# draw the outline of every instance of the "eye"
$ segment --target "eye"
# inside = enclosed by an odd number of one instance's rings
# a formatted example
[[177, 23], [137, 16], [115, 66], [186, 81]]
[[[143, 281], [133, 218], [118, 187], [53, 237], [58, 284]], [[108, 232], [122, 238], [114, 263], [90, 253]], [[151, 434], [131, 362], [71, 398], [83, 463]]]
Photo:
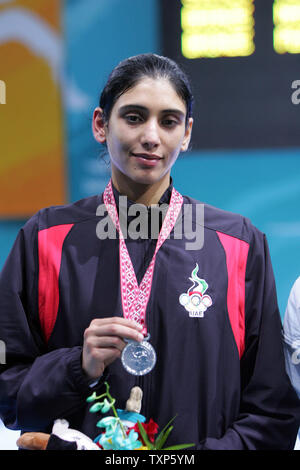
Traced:
[[175, 118], [169, 117], [162, 119], [162, 125], [166, 127], [170, 128], [174, 127], [179, 124], [178, 120]]
[[143, 120], [141, 116], [137, 114], [132, 114], [132, 113], [124, 116], [124, 119], [130, 124], [136, 124], [143, 121], [141, 120]]

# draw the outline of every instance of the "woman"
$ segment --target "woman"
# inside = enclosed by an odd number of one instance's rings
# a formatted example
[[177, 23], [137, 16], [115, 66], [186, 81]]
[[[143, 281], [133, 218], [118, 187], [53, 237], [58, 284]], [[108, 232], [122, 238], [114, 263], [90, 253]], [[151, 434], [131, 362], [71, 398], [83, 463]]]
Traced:
[[[265, 238], [246, 218], [204, 205], [204, 224], [198, 210], [200, 203], [178, 193], [170, 181], [170, 171], [180, 152], [187, 151], [192, 131], [192, 96], [186, 76], [172, 60], [146, 53], [121, 62], [111, 74], [93, 116], [93, 132], [96, 140], [107, 147], [111, 163], [111, 180], [102, 196], [94, 196], [66, 206], [43, 209], [29, 220], [19, 235], [1, 275], [0, 336], [7, 346], [7, 364], [2, 366], [0, 378], [0, 411], [6, 426], [16, 429], [50, 432], [55, 418], [65, 418], [74, 427], [92, 438], [99, 434], [96, 425], [99, 417], [89, 412], [85, 400], [93, 388], [100, 393], [106, 380], [120, 408], [124, 408], [132, 387], [138, 385], [143, 391], [142, 414], [163, 426], [177, 413], [176, 423], [168, 443], [194, 442], [197, 449], [292, 449], [296, 437], [299, 418], [299, 403], [285, 372], [281, 340], [281, 326], [270, 259]], [[124, 353], [129, 345], [135, 347], [135, 356], [146, 342], [150, 358], [148, 363], [134, 362]], [[203, 234], [204, 246], [188, 248], [187, 242], [199, 230]], [[148, 227], [139, 235], [133, 214], [138, 205], [143, 216], [138, 222]], [[166, 206], [156, 232], [150, 231], [155, 212]]]

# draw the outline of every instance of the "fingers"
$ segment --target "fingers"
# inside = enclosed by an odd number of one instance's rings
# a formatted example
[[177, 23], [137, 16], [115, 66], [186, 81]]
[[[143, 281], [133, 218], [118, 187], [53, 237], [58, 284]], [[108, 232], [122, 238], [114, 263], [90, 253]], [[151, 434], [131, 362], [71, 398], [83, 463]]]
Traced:
[[100, 336], [94, 335], [87, 338], [86, 343], [89, 348], [115, 348], [121, 351], [123, 350], [126, 344], [126, 342], [121, 338], [117, 336]]
[[121, 356], [122, 351], [126, 345], [126, 339], [141, 342], [144, 338], [142, 333], [143, 327], [135, 322], [121, 317], [94, 319], [84, 333], [84, 338], [82, 360], [82, 365], [83, 369], [89, 377], [94, 378], [101, 376], [106, 366], [110, 364], [115, 360]]
[[122, 339], [126, 338], [127, 339], [138, 341], [141, 341], [145, 338], [141, 332], [143, 327], [135, 322], [123, 318], [115, 317], [112, 318], [102, 319], [95, 319], [92, 321], [88, 330], [88, 334], [91, 334], [97, 337], [117, 337]]
[[90, 351], [89, 357], [89, 361], [87, 364], [89, 372], [91, 377], [96, 378], [102, 375], [106, 367], [117, 359], [121, 357], [121, 350], [114, 348], [95, 348]]

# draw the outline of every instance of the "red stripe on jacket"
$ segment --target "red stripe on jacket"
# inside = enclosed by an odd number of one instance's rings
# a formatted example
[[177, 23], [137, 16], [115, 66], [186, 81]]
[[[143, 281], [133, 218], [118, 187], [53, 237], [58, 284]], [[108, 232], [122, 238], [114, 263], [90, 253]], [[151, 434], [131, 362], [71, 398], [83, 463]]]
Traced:
[[57, 315], [59, 302], [59, 276], [61, 261], [63, 242], [74, 224], [64, 224], [41, 230], [38, 235], [39, 274], [38, 298], [39, 306], [39, 315], [41, 327], [46, 341], [48, 341], [54, 327]]
[[242, 357], [245, 347], [245, 279], [247, 260], [249, 248], [249, 244], [244, 241], [220, 232], [217, 232], [221, 243], [225, 251], [228, 276], [227, 305], [229, 318], [240, 358]]

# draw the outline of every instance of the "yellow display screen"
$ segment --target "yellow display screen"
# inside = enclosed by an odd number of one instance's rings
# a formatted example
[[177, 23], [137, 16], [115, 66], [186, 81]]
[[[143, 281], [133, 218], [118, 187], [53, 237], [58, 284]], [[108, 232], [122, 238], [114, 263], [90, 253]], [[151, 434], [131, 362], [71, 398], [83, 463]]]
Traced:
[[274, 34], [274, 48], [277, 53], [281, 54], [285, 53], [300, 54], [300, 0], [275, 0], [273, 6]]
[[182, 53], [186, 58], [215, 57], [219, 57], [226, 56], [230, 57], [251, 55], [255, 49], [254, 36], [255, 32], [254, 11], [254, 0], [193, 0], [182, 0], [181, 16], [182, 38]]

